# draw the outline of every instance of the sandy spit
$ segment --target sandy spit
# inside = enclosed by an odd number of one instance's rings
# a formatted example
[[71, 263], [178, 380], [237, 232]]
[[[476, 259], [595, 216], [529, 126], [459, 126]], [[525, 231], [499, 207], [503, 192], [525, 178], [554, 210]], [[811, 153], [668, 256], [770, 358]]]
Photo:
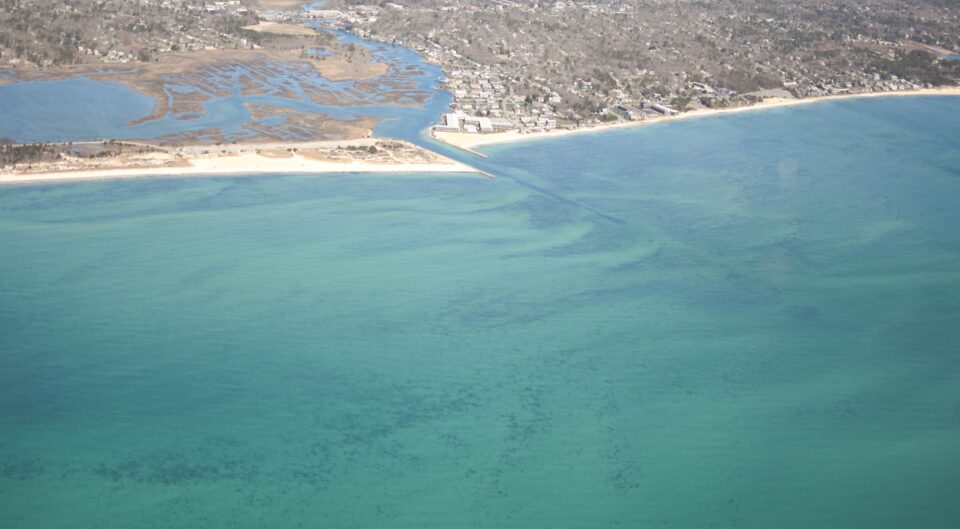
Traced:
[[280, 158], [251, 153], [223, 156], [188, 158], [175, 165], [136, 167], [128, 167], [64, 171], [36, 172], [0, 172], [0, 185], [7, 184], [84, 181], [152, 177], [276, 174], [386, 173], [468, 173], [483, 174], [477, 170], [464, 164], [451, 160], [433, 163], [377, 163], [356, 161], [346, 162], [335, 162], [313, 159], [295, 153], [288, 157]]

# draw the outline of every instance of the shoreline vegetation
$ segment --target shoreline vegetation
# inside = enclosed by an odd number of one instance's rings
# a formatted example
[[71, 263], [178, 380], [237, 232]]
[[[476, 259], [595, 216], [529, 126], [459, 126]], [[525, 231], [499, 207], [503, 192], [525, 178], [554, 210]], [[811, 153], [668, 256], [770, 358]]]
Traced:
[[[301, 48], [291, 49], [221, 49], [175, 52], [168, 52], [153, 62], [114, 65], [84, 64], [45, 68], [26, 67], [14, 68], [0, 68], [0, 84], [27, 82], [72, 80], [80, 78], [119, 83], [152, 99], [154, 103], [153, 111], [131, 122], [130, 126], [162, 118], [169, 113], [203, 113], [203, 104], [210, 98], [229, 96], [235, 87], [231, 86], [218, 87], [197, 76], [198, 72], [215, 73], [240, 66], [249, 71], [240, 87], [240, 95], [249, 96], [267, 95], [273, 87], [267, 81], [274, 72], [274, 63], [298, 64], [331, 82], [348, 81], [361, 82], [374, 80], [387, 74], [390, 66], [357, 49], [351, 57], [340, 53], [319, 58], [306, 56]], [[325, 87], [315, 90], [306, 85], [306, 92], [312, 101], [323, 104], [338, 104], [337, 100], [330, 97]], [[168, 93], [166, 85], [171, 82], [189, 87], [189, 91]], [[302, 26], [285, 25], [294, 28], [306, 28]], [[284, 96], [298, 95], [280, 92]]]
[[[270, 174], [393, 173], [473, 173], [492, 178], [490, 174], [411, 143], [383, 138], [360, 138], [356, 139], [301, 142], [270, 142], [210, 145], [196, 144], [172, 147], [150, 142], [100, 141], [33, 144], [52, 148], [58, 153], [55, 160], [26, 161], [0, 166], [0, 185], [50, 183], [154, 177], [251, 175]], [[733, 108], [700, 110], [645, 120], [521, 134], [515, 131], [487, 134], [430, 131], [434, 139], [483, 158], [486, 154], [473, 150], [479, 147], [565, 137], [578, 134], [593, 133], [721, 115], [842, 100], [894, 96], [960, 96], [960, 87], [943, 87], [921, 90], [853, 94], [797, 99], [770, 98], [756, 104]], [[76, 149], [102, 146], [120, 147], [120, 152], [103, 155], [76, 155]], [[31, 146], [1, 145], [5, 149]]]
[[430, 133], [433, 138], [444, 143], [482, 157], [487, 155], [475, 150], [476, 148], [493, 145], [559, 138], [576, 134], [592, 133], [700, 118], [713, 116], [835, 101], [853, 99], [901, 96], [960, 96], [960, 86], [951, 86], [913, 90], [859, 93], [795, 99], [779, 98], [767, 98], [759, 103], [731, 108], [694, 110], [673, 115], [636, 121], [601, 124], [571, 129], [556, 129], [540, 132], [521, 133], [515, 130], [506, 132], [480, 133], [449, 132], [430, 129]]
[[[47, 147], [53, 145], [64, 149], [56, 161], [14, 164], [0, 168], [0, 185], [9, 184], [61, 183], [68, 182], [153, 177], [283, 174], [382, 173], [471, 173], [493, 177], [485, 172], [403, 141], [367, 138], [358, 140], [224, 145], [220, 146], [202, 145], [167, 148], [145, 143], [79, 142], [68, 144], [41, 144]], [[68, 149], [101, 145], [135, 147], [131, 152], [88, 157], [70, 155]]]

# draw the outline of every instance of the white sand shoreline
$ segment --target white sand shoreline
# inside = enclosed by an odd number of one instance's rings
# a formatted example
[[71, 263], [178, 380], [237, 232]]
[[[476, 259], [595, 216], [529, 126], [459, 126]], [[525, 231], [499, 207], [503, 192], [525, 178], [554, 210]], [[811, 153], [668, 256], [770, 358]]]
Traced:
[[355, 161], [347, 162], [335, 162], [313, 159], [297, 154], [292, 154], [287, 157], [280, 158], [251, 153], [237, 155], [187, 158], [177, 165], [49, 171], [27, 172], [0, 171], [0, 184], [50, 183], [154, 177], [252, 175], [275, 174], [396, 173], [447, 173], [454, 174], [471, 173], [481, 175], [486, 174], [462, 163], [447, 159], [436, 163], [413, 162], [409, 163], [379, 163]]
[[[179, 152], [188, 156], [175, 159], [167, 158], [165, 163], [83, 169], [58, 169], [31, 171], [0, 170], [0, 185], [50, 183], [156, 177], [168, 177], [285, 174], [405, 173], [458, 174], [470, 173], [491, 177], [488, 173], [465, 164], [433, 153], [433, 161], [420, 160], [387, 162], [324, 160], [294, 152], [288, 154], [289, 147], [309, 148], [346, 146], [361, 147], [372, 145], [380, 140], [369, 138], [341, 142], [325, 141], [300, 143], [224, 146], [213, 147], [200, 145], [180, 148]], [[919, 90], [854, 94], [798, 99], [771, 98], [754, 105], [725, 109], [707, 109], [648, 120], [526, 134], [521, 134], [515, 131], [490, 134], [478, 134], [430, 132], [435, 139], [479, 156], [487, 156], [472, 149], [480, 146], [557, 138], [577, 134], [592, 133], [720, 115], [849, 99], [898, 96], [960, 96], [960, 86]], [[221, 154], [208, 155], [203, 153], [214, 148], [225, 149]], [[247, 152], [252, 149], [271, 149], [273, 156], [259, 152]]]
[[627, 128], [728, 114], [795, 106], [850, 99], [901, 96], [960, 96], [960, 86], [913, 90], [848, 94], [799, 99], [769, 98], [757, 104], [733, 108], [717, 109], [706, 109], [686, 112], [672, 116], [667, 116], [638, 121], [603, 124], [573, 129], [559, 129], [543, 132], [535, 132], [523, 134], [516, 131], [485, 134], [429, 131], [433, 138], [477, 155], [487, 156], [472, 149], [490, 145], [558, 138], [577, 134], [594, 133]]

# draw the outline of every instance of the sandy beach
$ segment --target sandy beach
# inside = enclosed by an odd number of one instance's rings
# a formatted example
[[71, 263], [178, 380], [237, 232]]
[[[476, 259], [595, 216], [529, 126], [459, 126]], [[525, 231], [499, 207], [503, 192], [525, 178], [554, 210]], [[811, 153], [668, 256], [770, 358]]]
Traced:
[[557, 138], [570, 135], [600, 132], [604, 131], [720, 115], [818, 103], [848, 99], [881, 97], [937, 95], [942, 96], [960, 96], [960, 87], [941, 87], [929, 89], [847, 94], [801, 99], [769, 98], [757, 104], [733, 108], [695, 110], [671, 116], [667, 116], [638, 121], [603, 124], [575, 129], [559, 129], [543, 132], [522, 133], [515, 131], [485, 134], [473, 133], [440, 132], [430, 131], [433, 137], [443, 142], [479, 155], [486, 156], [473, 150], [474, 148], [497, 144]]
[[[134, 160], [119, 159], [113, 162], [114, 166], [59, 170], [50, 163], [46, 169], [42, 166], [25, 171], [5, 170], [0, 171], [0, 185], [29, 183], [85, 181], [153, 177], [285, 174], [382, 173], [471, 173], [488, 176], [481, 171], [461, 163], [418, 148], [419, 156], [405, 158], [392, 158], [387, 160], [343, 159], [341, 150], [336, 152], [342, 156], [338, 159], [330, 157], [327, 152], [303, 150], [301, 143], [298, 152], [291, 152], [285, 149], [230, 152], [219, 154], [191, 154], [174, 158], [167, 153], [152, 154], [141, 156]], [[186, 147], [182, 152], [188, 153], [200, 147]]]

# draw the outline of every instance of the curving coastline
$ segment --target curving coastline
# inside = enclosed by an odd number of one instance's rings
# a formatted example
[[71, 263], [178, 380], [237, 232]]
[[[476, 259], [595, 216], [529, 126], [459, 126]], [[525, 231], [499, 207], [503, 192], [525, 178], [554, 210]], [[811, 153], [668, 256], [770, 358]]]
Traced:
[[485, 146], [500, 144], [559, 138], [571, 135], [602, 132], [612, 130], [727, 114], [803, 105], [850, 99], [903, 96], [960, 96], [960, 86], [903, 91], [848, 94], [799, 99], [769, 98], [756, 104], [732, 108], [695, 110], [671, 116], [667, 116], [645, 120], [588, 126], [575, 129], [556, 129], [543, 132], [521, 133], [514, 131], [484, 134], [430, 131], [433, 138], [476, 155], [486, 156], [472, 149]]

